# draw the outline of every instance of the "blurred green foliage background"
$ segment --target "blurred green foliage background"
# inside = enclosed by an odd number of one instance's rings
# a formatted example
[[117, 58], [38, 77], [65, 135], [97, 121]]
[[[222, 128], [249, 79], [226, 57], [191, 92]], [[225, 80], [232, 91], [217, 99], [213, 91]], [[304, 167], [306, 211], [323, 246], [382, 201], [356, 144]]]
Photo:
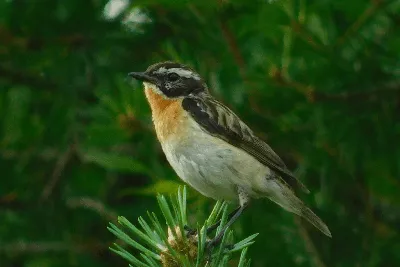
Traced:
[[[302, 197], [330, 227], [334, 239], [329, 239], [267, 200], [254, 202], [233, 228], [238, 239], [259, 231], [256, 242], [249, 250], [253, 266], [400, 266], [400, 0], [256, 0], [204, 0], [200, 1], [176, 0], [65, 0], [2, 0], [0, 7], [0, 266], [32, 267], [63, 266], [126, 266], [125, 262], [107, 249], [115, 239], [106, 229], [107, 223], [122, 214], [132, 221], [147, 210], [156, 210], [155, 193], [172, 193], [181, 182], [168, 164], [154, 135], [149, 109], [140, 84], [125, 78], [128, 72], [145, 70], [147, 66], [159, 61], [174, 60], [191, 65], [203, 75], [214, 95], [229, 106], [276, 150], [313, 193]], [[192, 190], [189, 208], [194, 226], [197, 218], [204, 218], [214, 202], [203, 197]]]

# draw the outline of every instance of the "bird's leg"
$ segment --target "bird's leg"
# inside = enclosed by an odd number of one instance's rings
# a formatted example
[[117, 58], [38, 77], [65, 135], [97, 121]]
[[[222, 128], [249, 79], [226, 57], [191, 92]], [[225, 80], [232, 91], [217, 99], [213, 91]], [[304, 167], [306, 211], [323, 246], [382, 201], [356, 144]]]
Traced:
[[[207, 235], [214, 231], [221, 223], [221, 220], [219, 220], [219, 221], [215, 223], [209, 227], [207, 229]], [[187, 231], [187, 235], [195, 235], [197, 234], [197, 230], [189, 227], [188, 225], [185, 225], [184, 228], [185, 231]], [[239, 206], [229, 214], [227, 220], [229, 221], [241, 207]]]
[[[221, 224], [221, 220], [219, 220], [219, 221], [215, 223], [209, 227], [207, 229], [207, 234], [209, 234], [213, 231]], [[228, 219], [227, 219], [228, 221], [231, 220], [232, 217], [238, 212], [241, 207], [242, 206], [239, 206], [228, 215]]]
[[240, 206], [240, 208], [234, 211], [236, 211], [236, 212], [227, 223], [215, 238], [209, 242], [207, 247], [209, 249], [218, 244], [221, 240], [223, 236], [226, 231], [236, 220], [241, 214], [244, 209], [245, 209], [247, 205], [243, 205], [245, 206]]
[[234, 210], [233, 214], [227, 223], [215, 238], [208, 243], [207, 248], [211, 253], [211, 248], [218, 244], [222, 239], [226, 231], [237, 219], [248, 205], [249, 201], [249, 196], [240, 188], [238, 188], [240, 207], [235, 210]]

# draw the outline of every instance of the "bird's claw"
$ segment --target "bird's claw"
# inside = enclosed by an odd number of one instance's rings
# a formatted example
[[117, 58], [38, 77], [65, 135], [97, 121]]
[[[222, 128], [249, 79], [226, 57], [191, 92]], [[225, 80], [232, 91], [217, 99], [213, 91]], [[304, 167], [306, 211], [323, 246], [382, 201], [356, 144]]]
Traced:
[[[221, 236], [213, 239], [208, 242], [207, 241], [206, 250], [206, 254], [207, 254], [206, 258], [208, 262], [210, 262], [212, 257], [212, 251], [215, 247], [219, 246], [218, 245], [222, 240], [222, 236]], [[235, 245], [231, 244], [225, 246], [226, 249], [231, 250], [234, 246]]]
[[207, 242], [206, 250], [210, 253], [211, 253], [212, 249], [220, 243], [222, 238], [218, 237], [215, 238], [211, 240], [212, 241]]
[[197, 230], [195, 229], [190, 228], [188, 225], [185, 225], [184, 228], [185, 231], [187, 231], [187, 236], [197, 235], [195, 234], [197, 234]]
[[[197, 234], [197, 230], [189, 227], [190, 226], [186, 225], [185, 224], [184, 229], [187, 233], [188, 237], [190, 235], [195, 235]], [[207, 235], [212, 233], [216, 228], [217, 227], [210, 226], [212, 227], [208, 227], [206, 231]]]

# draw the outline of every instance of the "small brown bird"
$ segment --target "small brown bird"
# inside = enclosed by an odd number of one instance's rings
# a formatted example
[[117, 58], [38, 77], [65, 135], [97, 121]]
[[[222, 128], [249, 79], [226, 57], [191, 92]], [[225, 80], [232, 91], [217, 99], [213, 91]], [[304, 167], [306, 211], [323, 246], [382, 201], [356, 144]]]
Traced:
[[180, 178], [202, 194], [213, 199], [239, 202], [239, 207], [230, 214], [228, 222], [221, 233], [211, 241], [209, 245], [214, 245], [219, 242], [225, 230], [237, 219], [248, 204], [250, 199], [266, 197], [291, 212], [303, 217], [330, 238], [331, 234], [325, 223], [308, 208], [295, 194], [294, 189], [301, 189], [308, 192], [305, 186], [297, 179], [271, 147], [256, 136], [250, 128], [231, 110], [216, 100], [209, 94], [207, 86], [199, 74], [187, 66], [173, 62], [164, 62], [152, 65], [144, 72], [132, 72], [128, 75], [144, 83], [146, 97], [150, 105], [156, 133], [167, 159]]

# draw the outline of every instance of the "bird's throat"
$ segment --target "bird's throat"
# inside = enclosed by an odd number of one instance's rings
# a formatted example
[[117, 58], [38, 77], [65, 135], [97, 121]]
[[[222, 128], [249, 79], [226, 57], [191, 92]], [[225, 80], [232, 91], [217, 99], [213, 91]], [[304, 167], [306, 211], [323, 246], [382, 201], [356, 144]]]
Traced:
[[160, 141], [164, 141], [169, 138], [173, 134], [179, 134], [179, 126], [182, 122], [182, 112], [181, 99], [168, 99], [157, 93], [151, 87], [145, 86], [145, 94], [150, 105], [152, 113], [152, 116], [157, 136]]
[[172, 105], [177, 102], [177, 99], [168, 99], [161, 95], [155, 92], [156, 91], [152, 88], [147, 86], [145, 88], [145, 94], [148, 101], [150, 105], [153, 115], [159, 115], [165, 111], [170, 105]]

